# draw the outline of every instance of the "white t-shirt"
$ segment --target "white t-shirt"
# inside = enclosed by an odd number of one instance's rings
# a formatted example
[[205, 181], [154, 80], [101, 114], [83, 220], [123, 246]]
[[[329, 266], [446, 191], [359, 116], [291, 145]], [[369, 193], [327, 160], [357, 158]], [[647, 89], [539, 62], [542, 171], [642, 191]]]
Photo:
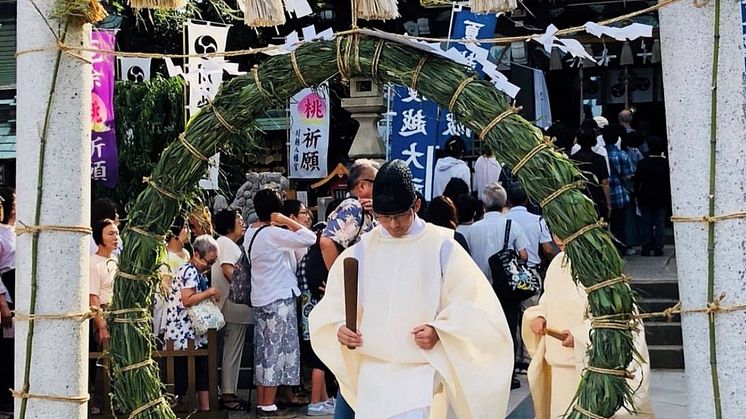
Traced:
[[117, 260], [113, 256], [109, 258], [104, 257], [97, 254], [92, 254], [90, 262], [90, 289], [89, 294], [98, 296], [99, 301], [101, 305], [106, 305], [110, 304], [113, 296], [113, 284], [117, 266]]
[[489, 184], [498, 181], [502, 170], [501, 166], [494, 157], [489, 157], [482, 155], [476, 161], [474, 167], [474, 190], [476, 190], [480, 199], [484, 200], [484, 189]]
[[541, 259], [539, 253], [539, 248], [541, 243], [545, 243], [552, 242], [551, 234], [545, 221], [542, 217], [528, 212], [526, 208], [522, 206], [517, 206], [510, 209], [507, 217], [520, 225], [525, 234], [529, 244], [526, 249], [528, 254], [528, 266], [533, 267], [537, 266], [541, 264]]
[[0, 224], [0, 274], [7, 272], [15, 268], [16, 237], [14, 226], [5, 224]]
[[226, 322], [238, 324], [249, 324], [251, 319], [251, 311], [249, 306], [244, 304], [237, 304], [229, 300], [229, 295], [231, 286], [223, 274], [222, 265], [228, 265], [235, 266], [242, 254], [241, 249], [234, 241], [224, 235], [217, 238], [218, 248], [218, 257], [216, 263], [212, 265], [211, 272], [212, 285], [217, 288], [221, 295], [218, 305], [221, 309]]
[[[488, 262], [489, 258], [503, 248], [506, 227], [507, 217], [500, 213], [495, 211], [490, 211], [485, 214], [483, 219], [472, 224], [465, 236], [471, 252], [471, 256], [490, 282], [492, 284], [492, 277]], [[525, 235], [519, 223], [512, 222], [508, 243], [509, 247], [517, 251], [526, 249], [529, 245]]]
[[[294, 250], [308, 247], [316, 243], [316, 236], [311, 230], [304, 228], [294, 232], [274, 226], [270, 226], [259, 232], [253, 244], [252, 252], [249, 256], [252, 266], [251, 291], [251, 301], [253, 307], [262, 307], [276, 301], [300, 295], [297, 278], [293, 269]], [[249, 247], [251, 240], [258, 228], [251, 227], [246, 230], [243, 243], [245, 250]]]

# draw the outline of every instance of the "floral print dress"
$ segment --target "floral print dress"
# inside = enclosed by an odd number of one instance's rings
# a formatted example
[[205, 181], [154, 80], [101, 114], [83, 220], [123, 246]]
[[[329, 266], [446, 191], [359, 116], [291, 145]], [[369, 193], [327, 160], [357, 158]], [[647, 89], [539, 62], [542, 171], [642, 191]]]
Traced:
[[206, 276], [198, 271], [196, 267], [190, 263], [186, 263], [179, 268], [173, 278], [168, 298], [164, 339], [173, 341], [175, 350], [183, 350], [187, 349], [189, 340], [195, 340], [195, 348], [201, 348], [207, 345], [207, 335], [195, 335], [188, 313], [189, 309], [184, 306], [181, 300], [181, 290], [187, 288], [194, 288], [196, 292], [202, 292], [208, 289], [208, 282]]

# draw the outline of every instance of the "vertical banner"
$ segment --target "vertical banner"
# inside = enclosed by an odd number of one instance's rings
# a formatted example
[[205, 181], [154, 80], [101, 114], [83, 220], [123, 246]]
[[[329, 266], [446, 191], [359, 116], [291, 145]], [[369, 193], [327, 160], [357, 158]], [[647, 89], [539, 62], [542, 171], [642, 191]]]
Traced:
[[[223, 77], [223, 72], [228, 64], [223, 57], [189, 57], [186, 62], [186, 73], [192, 75], [189, 85], [189, 98], [186, 111], [188, 119], [210, 100], [216, 96]], [[231, 26], [227, 25], [189, 20], [185, 23], [186, 31], [187, 54], [207, 54], [225, 51], [228, 32]]]
[[[463, 38], [471, 40], [489, 38], [493, 37], [496, 28], [497, 14], [477, 14], [464, 7], [456, 5], [454, 9], [453, 22], [450, 33], [449, 38], [458, 39]], [[467, 150], [471, 149], [473, 143], [472, 132], [456, 120], [453, 114], [448, 109], [442, 108], [438, 120], [438, 146], [442, 147], [449, 138], [454, 135], [462, 136], [467, 146]], [[480, 78], [484, 77], [483, 70], [477, 59], [487, 59], [491, 45], [479, 43], [464, 44], [458, 43], [449, 46], [458, 51], [464, 58], [469, 66], [475, 69]]]
[[406, 162], [412, 173], [417, 191], [423, 194], [427, 200], [431, 200], [432, 190], [432, 178], [437, 137], [437, 114], [438, 106], [433, 102], [421, 96], [413, 89], [398, 85], [393, 88], [392, 112], [393, 116], [389, 141], [390, 151], [390, 159], [400, 159]]
[[142, 82], [150, 79], [151, 73], [150, 75], [151, 58], [123, 57], [118, 58], [119, 72], [119, 80], [126, 80], [134, 82]]
[[[186, 59], [185, 67], [188, 83], [188, 99], [185, 112], [187, 120], [197, 113], [201, 107], [205, 105], [216, 96], [223, 79], [224, 70], [234, 73], [238, 71], [238, 64], [228, 62], [222, 57], [190, 57]], [[188, 20], [185, 24], [187, 54], [207, 54], [225, 51], [228, 33], [231, 26], [210, 22], [203, 22]], [[210, 173], [209, 178], [200, 180], [200, 188], [208, 190], [218, 190], [219, 154], [215, 154], [210, 159]]]
[[307, 88], [302, 90], [290, 99], [290, 118], [289, 177], [299, 179], [315, 179], [327, 176], [327, 158], [329, 138], [330, 114], [330, 105], [328, 84], [324, 83], [314, 90]]
[[552, 125], [552, 116], [549, 99], [547, 86], [543, 70], [533, 69], [533, 80], [535, 111], [535, 125], [541, 128], [547, 128]]
[[[115, 187], [118, 181], [118, 156], [116, 139], [113, 102], [115, 61], [114, 55], [102, 54], [93, 54], [92, 61], [93, 81], [91, 110], [92, 120], [91, 169], [91, 179], [100, 181], [107, 187], [111, 188]], [[116, 31], [112, 30], [92, 30], [91, 35], [91, 48], [115, 51]]]

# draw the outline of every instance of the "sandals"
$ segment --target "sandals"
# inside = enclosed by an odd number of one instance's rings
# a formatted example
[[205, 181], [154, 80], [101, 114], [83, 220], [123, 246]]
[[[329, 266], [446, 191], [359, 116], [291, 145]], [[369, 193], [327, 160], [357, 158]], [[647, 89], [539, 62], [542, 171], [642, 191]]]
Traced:
[[296, 395], [298, 394], [292, 394], [294, 395], [290, 398], [277, 396], [276, 403], [278, 405], [296, 407], [304, 406], [308, 405], [310, 401], [307, 397]]
[[235, 411], [246, 411], [248, 408], [248, 402], [239, 398], [234, 398], [226, 400], [220, 399], [219, 403], [220, 409], [224, 410]]

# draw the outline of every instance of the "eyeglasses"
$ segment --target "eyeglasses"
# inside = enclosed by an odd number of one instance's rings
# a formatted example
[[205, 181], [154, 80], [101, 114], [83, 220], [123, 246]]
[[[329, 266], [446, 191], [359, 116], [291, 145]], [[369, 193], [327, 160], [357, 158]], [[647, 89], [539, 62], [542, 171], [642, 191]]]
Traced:
[[386, 223], [390, 223], [394, 221], [401, 223], [407, 220], [412, 214], [414, 210], [410, 209], [403, 213], [391, 215], [384, 215], [376, 214], [377, 218], [378, 218], [379, 222]]

